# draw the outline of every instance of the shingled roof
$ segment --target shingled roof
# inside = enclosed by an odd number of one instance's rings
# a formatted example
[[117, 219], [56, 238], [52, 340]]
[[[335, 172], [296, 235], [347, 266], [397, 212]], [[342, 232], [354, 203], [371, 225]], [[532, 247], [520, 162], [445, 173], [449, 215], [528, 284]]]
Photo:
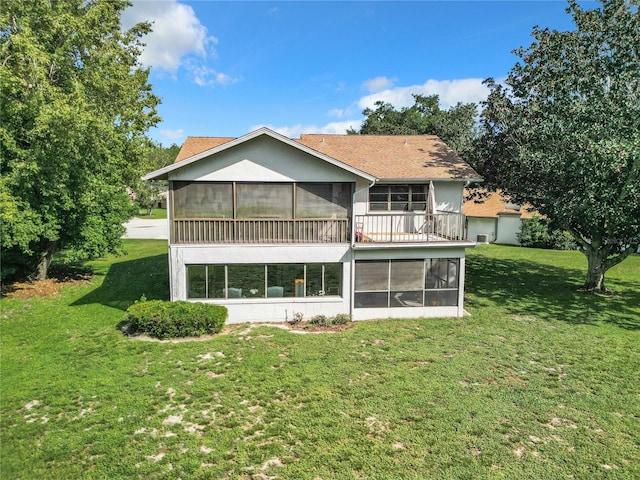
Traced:
[[500, 191], [496, 192], [486, 192], [486, 196], [481, 203], [474, 200], [469, 200], [465, 201], [463, 209], [464, 214], [468, 217], [496, 218], [500, 215], [519, 215], [523, 218], [532, 218], [535, 214], [529, 206], [525, 205], [518, 208], [510, 208], [513, 204], [503, 197]]
[[479, 174], [465, 162], [436, 135], [411, 135], [407, 136], [385, 135], [337, 135], [303, 134], [297, 142], [381, 179], [391, 180], [432, 179], [463, 179], [467, 180], [480, 179]]
[[[469, 180], [480, 179], [480, 175], [452, 151], [444, 142], [434, 135], [413, 135], [405, 136], [383, 135], [338, 135], [304, 134], [294, 141], [343, 163], [380, 179], [391, 180], [458, 179]], [[236, 139], [227, 137], [187, 137], [175, 161], [177, 163]]]
[[176, 163], [197, 154], [216, 147], [235, 139], [236, 138], [222, 137], [190, 137], [192, 136], [186, 138], [174, 162]]

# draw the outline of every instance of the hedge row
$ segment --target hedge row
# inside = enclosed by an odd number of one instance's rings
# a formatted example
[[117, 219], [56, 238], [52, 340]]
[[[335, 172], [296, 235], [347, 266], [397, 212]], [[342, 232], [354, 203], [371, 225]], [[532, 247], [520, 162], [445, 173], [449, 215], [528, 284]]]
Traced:
[[227, 308], [223, 306], [181, 301], [169, 302], [157, 300], [134, 303], [127, 310], [125, 320], [128, 324], [128, 334], [144, 334], [161, 339], [192, 336], [199, 336], [205, 334], [218, 333], [224, 326], [228, 313]]

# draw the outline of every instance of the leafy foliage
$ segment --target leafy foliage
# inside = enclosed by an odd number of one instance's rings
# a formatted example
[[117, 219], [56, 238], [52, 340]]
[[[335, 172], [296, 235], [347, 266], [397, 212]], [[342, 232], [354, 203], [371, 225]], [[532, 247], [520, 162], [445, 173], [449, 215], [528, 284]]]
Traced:
[[94, 257], [119, 250], [123, 222], [132, 214], [125, 187], [135, 183], [142, 173], [140, 159], [148, 142], [144, 132], [158, 121], [155, 108], [159, 102], [147, 81], [149, 72], [139, 67], [140, 37], [151, 29], [148, 24], [140, 24], [127, 31], [120, 30], [120, 13], [129, 4], [125, 1], [91, 2], [76, 0], [60, 2], [36, 0], [29, 2], [4, 2], [0, 17], [2, 28], [0, 35], [0, 109], [2, 120], [0, 127], [0, 218], [2, 222], [2, 276], [32, 274], [44, 278], [55, 249], [65, 248], [76, 258]]
[[570, 231], [589, 264], [584, 290], [605, 290], [604, 273], [637, 249], [640, 242], [640, 17], [637, 0], [603, 0], [600, 9], [582, 10], [575, 0], [571, 0], [568, 9], [577, 27], [574, 31], [562, 32], [534, 27], [534, 44], [514, 51], [522, 60], [513, 67], [503, 87], [489, 78], [490, 94], [481, 116], [482, 133], [476, 142], [477, 167], [488, 183], [499, 186], [518, 203], [530, 204], [551, 221], [552, 226]]
[[415, 103], [410, 107], [406, 107], [396, 110], [391, 104], [377, 101], [374, 109], [367, 108], [362, 112], [365, 117], [359, 132], [349, 130], [349, 133], [398, 135], [421, 135], [426, 134], [437, 135], [455, 151], [460, 153], [468, 148], [475, 135], [475, 119], [477, 112], [475, 104], [467, 104], [459, 103], [448, 110], [442, 110], [439, 105], [439, 99], [438, 95], [425, 96], [421, 95], [414, 95]]
[[554, 229], [550, 228], [548, 220], [535, 216], [529, 219], [522, 219], [520, 232], [517, 234], [518, 240], [523, 247], [543, 248], [562, 250], [572, 250], [578, 248], [570, 233], [563, 230]]
[[226, 306], [212, 305], [182, 301], [170, 302], [159, 300], [145, 301], [135, 303], [128, 308], [125, 321], [129, 323], [128, 332], [135, 334], [144, 333], [160, 339], [193, 336], [199, 336], [206, 334], [218, 333], [224, 326], [228, 314]]

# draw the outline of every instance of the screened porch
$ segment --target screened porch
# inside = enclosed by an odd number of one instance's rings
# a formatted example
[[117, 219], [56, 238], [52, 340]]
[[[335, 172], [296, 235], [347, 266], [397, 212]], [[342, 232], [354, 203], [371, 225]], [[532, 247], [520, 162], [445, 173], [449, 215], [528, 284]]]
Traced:
[[174, 181], [171, 186], [172, 200], [171, 241], [175, 244], [221, 244], [286, 243], [349, 243], [351, 236], [351, 196], [353, 187], [351, 183], [263, 183], [241, 182], [184, 182]]

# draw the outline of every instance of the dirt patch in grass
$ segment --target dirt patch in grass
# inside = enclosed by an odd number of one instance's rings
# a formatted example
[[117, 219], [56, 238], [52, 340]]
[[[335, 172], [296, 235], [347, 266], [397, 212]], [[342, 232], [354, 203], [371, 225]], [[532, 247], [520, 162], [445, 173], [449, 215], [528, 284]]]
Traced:
[[84, 270], [78, 270], [63, 268], [56, 268], [51, 271], [47, 279], [39, 281], [15, 282], [9, 283], [2, 285], [1, 294], [4, 297], [26, 300], [27, 299], [43, 297], [51, 297], [57, 295], [61, 287], [68, 286], [72, 286], [89, 283], [91, 279], [91, 273]]

